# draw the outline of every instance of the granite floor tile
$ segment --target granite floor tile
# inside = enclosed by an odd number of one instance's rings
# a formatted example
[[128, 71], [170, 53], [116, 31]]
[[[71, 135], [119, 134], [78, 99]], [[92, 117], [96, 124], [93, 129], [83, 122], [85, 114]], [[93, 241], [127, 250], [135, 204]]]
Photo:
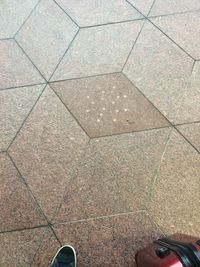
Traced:
[[38, 85], [36, 86], [24, 87], [0, 91], [0, 151], [5, 151], [13, 139], [26, 117], [37, 100], [45, 85]]
[[138, 12], [133, 8], [125, 1], [121, 0], [112, 0], [108, 1], [104, 0], [98, 1], [89, 0], [83, 1], [79, 1], [78, 6], [76, 0], [55, 0], [72, 18], [80, 27], [102, 24], [131, 20], [142, 18], [139, 12]]
[[194, 145], [194, 148], [195, 146], [200, 153], [200, 123], [192, 123], [194, 124], [190, 124], [182, 125], [177, 127], [180, 132], [186, 137], [189, 142]]
[[81, 29], [73, 43], [61, 62], [53, 76], [51, 80], [62, 80], [70, 78], [92, 76], [90, 75], [103, 74], [113, 72], [121, 71], [122, 67], [126, 60], [126, 59], [141, 28], [144, 21], [135, 21], [133, 22], [129, 22], [96, 27], [84, 29]]
[[179, 45], [194, 58], [197, 60], [200, 59], [200, 38], [199, 29], [198, 25], [200, 25], [200, 11], [196, 11], [198, 12], [192, 12], [183, 14], [179, 14], [171, 16], [167, 16], [159, 17], [151, 19], [156, 25]]
[[161, 235], [158, 230], [152, 224], [147, 216], [142, 213], [127, 215], [86, 221], [68, 224], [56, 225], [55, 228], [55, 232], [63, 244], [70, 244], [74, 245], [77, 251], [78, 259], [78, 265], [83, 266], [135, 266], [134, 256], [137, 250], [159, 236]]
[[[32, 266], [32, 263], [34, 259], [36, 253], [41, 243], [47, 232], [46, 228], [35, 228], [37, 229], [19, 231], [13, 232], [9, 232], [0, 234], [0, 266], [13, 267], [28, 267]], [[43, 267], [49, 265], [38, 265], [38, 267]]]
[[43, 78], [41, 76], [36, 69], [24, 54], [15, 42], [14, 40], [3, 40], [5, 41], [0, 41], [0, 89], [5, 88], [20, 86], [27, 85], [35, 84], [44, 82]]
[[200, 211], [199, 207], [200, 203], [199, 197], [200, 193], [200, 182], [199, 178], [200, 158], [198, 152], [180, 135], [174, 130], [167, 146], [159, 172], [158, 176], [155, 182], [150, 203], [149, 204], [149, 213], [157, 224], [157, 225], [161, 227], [165, 233], [170, 234], [178, 232], [199, 236], [200, 232], [199, 228], [200, 222]]
[[91, 137], [96, 137], [119, 133], [129, 132], [137, 130], [141, 130], [151, 128], [156, 128], [169, 125], [166, 120], [153, 106], [123, 74], [112, 74], [110, 75], [106, 75], [99, 77], [95, 77], [72, 80], [62, 82], [52, 83], [51, 85], [62, 100], [78, 120], [82, 126]]
[[191, 11], [200, 9], [200, 2], [197, 0], [181, 0], [183, 1], [176, 0], [170, 1], [172, 0], [164, 0], [166, 1], [160, 0], [156, 0], [154, 5], [150, 13], [150, 15], [154, 16], [155, 15], [163, 15], [177, 13]]
[[141, 0], [143, 1], [139, 0], [128, 0], [132, 5], [145, 15], [148, 15], [149, 12], [154, 1], [155, 0]]
[[47, 87], [24, 125], [16, 138], [9, 151], [23, 176], [26, 180], [44, 211], [49, 217], [53, 214], [54, 210], [62, 196], [62, 193], [69, 180], [73, 165], [79, 157], [88, 141], [88, 137], [86, 135], [77, 123], [72, 117], [58, 98], [49, 87]]
[[65, 52], [73, 38], [78, 30], [78, 28], [68, 17], [55, 3], [54, 1], [48, 0], [42, 0], [17, 35], [16, 38], [19, 43], [34, 63], [45, 77], [48, 80], [55, 69], [59, 61]]
[[173, 122], [180, 104], [180, 102], [185, 91], [191, 74], [193, 64], [193, 60], [189, 57], [155, 27], [151, 23], [146, 23], [126, 65], [124, 71], [125, 74], [145, 95], [169, 120]]
[[200, 121], [200, 104], [199, 106], [200, 100], [200, 61], [196, 61], [198, 62], [195, 62], [194, 68], [188, 84], [187, 89], [183, 95], [182, 95], [181, 99], [176, 116], [174, 120], [174, 124], [178, 124], [191, 122]]
[[63, 201], [54, 219], [55, 222], [65, 221], [69, 221], [126, 212], [141, 210], [144, 206], [144, 199], [157, 169], [170, 129], [166, 129], [115, 136], [98, 139], [94, 139], [86, 151], [84, 156], [79, 163], [74, 173], [73, 179], [66, 190]]
[[37, 207], [26, 187], [22, 181], [20, 176], [7, 155], [8, 154], [2, 153], [0, 155], [0, 206], [1, 214], [0, 227], [0, 231], [6, 231], [16, 229], [20, 229], [28, 227], [31, 227], [42, 224], [47, 224], [43, 217], [41, 213]]
[[14, 0], [10, 1], [1, 1], [1, 6], [0, 27], [0, 39], [13, 37], [17, 31], [21, 26], [25, 20], [29, 15], [34, 7], [38, 2], [38, 0], [29, 0], [25, 1], [21, 0]]

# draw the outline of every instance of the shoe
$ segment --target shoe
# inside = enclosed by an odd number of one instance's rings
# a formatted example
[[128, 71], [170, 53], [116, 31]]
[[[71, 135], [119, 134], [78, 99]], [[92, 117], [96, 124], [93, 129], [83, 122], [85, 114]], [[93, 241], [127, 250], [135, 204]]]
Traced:
[[65, 245], [59, 249], [54, 257], [54, 258], [51, 264], [51, 267], [76, 267], [77, 263], [76, 254], [75, 250], [72, 246], [68, 245]]

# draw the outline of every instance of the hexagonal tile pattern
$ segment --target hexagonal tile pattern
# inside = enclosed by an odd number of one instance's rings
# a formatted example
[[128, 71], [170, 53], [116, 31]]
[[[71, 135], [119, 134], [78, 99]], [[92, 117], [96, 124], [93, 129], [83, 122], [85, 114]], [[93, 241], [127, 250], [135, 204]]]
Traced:
[[129, 2], [141, 12], [145, 15], [149, 15], [148, 14], [151, 8], [154, 1], [155, 0], [141, 0], [143, 1], [139, 0], [128, 0]]
[[179, 14], [171, 16], [165, 16], [152, 19], [153, 22], [164, 32], [177, 43], [194, 58], [197, 60], [200, 59], [200, 37], [198, 25], [200, 24], [200, 11], [196, 12], [194, 12], [182, 14]]
[[161, 235], [149, 219], [149, 217], [142, 213], [133, 214], [93, 220], [68, 224], [56, 225], [54, 230], [63, 244], [73, 244], [77, 250], [78, 259], [77, 260], [79, 265], [84, 267], [89, 266], [129, 266], [136, 267], [134, 258], [137, 250], [151, 242]]
[[199, 228], [200, 222], [200, 208], [199, 210], [200, 201], [199, 197], [200, 193], [200, 184], [199, 177], [200, 159], [199, 155], [195, 149], [180, 135], [174, 130], [167, 145], [167, 146], [153, 190], [152, 195], [152, 199], [149, 205], [149, 213], [153, 218], [157, 225], [161, 227], [165, 233], [170, 234], [178, 232], [199, 236], [200, 232]]
[[[12, 232], [4, 233], [0, 234], [1, 243], [0, 246], [0, 266], [16, 267], [20, 266], [27, 267], [33, 266], [33, 261], [35, 261], [36, 251], [38, 254], [38, 249], [43, 239], [48, 235], [48, 236], [52, 236], [51, 232], [47, 230], [45, 229], [47, 228], [37, 228], [37, 229], [18, 231], [20, 232]], [[49, 265], [37, 265], [37, 267], [47, 266]], [[57, 242], [58, 241], [54, 240], [54, 248], [55, 246], [55, 242]], [[45, 256], [46, 259], [47, 253], [42, 256], [46, 255]], [[53, 254], [50, 256], [53, 257]], [[55, 253], [55, 248], [54, 251]]]
[[68, 47], [73, 38], [78, 30], [78, 28], [67, 16], [53, 1], [47, 0], [42, 0], [17, 35], [16, 38], [19, 43], [23, 48], [37, 67], [39, 68], [41, 72], [45, 77], [48, 80], [55, 69], [59, 61]]
[[68, 51], [62, 60], [51, 80], [62, 80], [70, 78], [80, 77], [84, 77], [92, 75], [121, 71], [122, 67], [126, 60], [126, 59], [141, 28], [144, 21], [135, 21], [133, 22], [122, 23], [83, 29], [81, 29]]
[[197, 10], [200, 8], [200, 2], [197, 0], [181, 0], [183, 1], [175, 0], [164, 0], [166, 1], [160, 0], [156, 0], [154, 5], [150, 13], [150, 15], [154, 16], [157, 15], [163, 15], [177, 13], [190, 11]]
[[188, 84], [187, 89], [183, 95], [182, 95], [178, 110], [175, 118], [174, 121], [175, 124], [186, 123], [191, 122], [200, 121], [200, 104], [199, 106], [200, 100], [200, 61], [196, 61], [194, 67], [190, 80]]
[[21, 0], [17, 0], [7, 1], [7, 0], [1, 2], [1, 6], [0, 27], [0, 39], [13, 37], [17, 31], [21, 26], [24, 22], [27, 17], [28, 17], [32, 10], [38, 2], [40, 0], [26, 0], [28, 1]]
[[6, 231], [10, 230], [36, 226], [36, 225], [45, 224], [46, 222], [36, 206], [36, 205], [23, 182], [22, 181], [17, 171], [10, 160], [8, 156], [3, 152], [0, 156], [0, 206], [1, 214], [0, 227], [0, 231]]
[[123, 74], [113, 74], [111, 75], [106, 75], [99, 77], [93, 77], [67, 81], [63, 82], [53, 83], [51, 85], [63, 101], [78, 120], [86, 131], [91, 137], [95, 137], [112, 134], [128, 132], [150, 128], [156, 128], [169, 125], [167, 121], [139, 91], [131, 83]]
[[194, 148], [195, 146], [200, 153], [200, 123], [192, 123], [194, 124], [190, 124], [182, 125], [177, 127], [182, 134], [194, 145]]
[[159, 163], [169, 133], [169, 129], [162, 129], [132, 134], [95, 139], [90, 142], [90, 145], [86, 151], [84, 156], [79, 163], [74, 173], [73, 178], [66, 191], [63, 202], [54, 219], [56, 221], [69, 221], [73, 220], [113, 214], [132, 211], [137, 211], [143, 208], [144, 200]]
[[146, 23], [138, 40], [124, 69], [124, 73], [146, 96], [169, 120], [173, 122], [180, 104], [183, 95], [187, 89], [188, 82], [191, 75], [193, 60], [189, 57], [155, 27], [151, 23]]
[[0, 110], [0, 151], [5, 151], [8, 147], [17, 132], [28, 114], [38, 98], [44, 87], [44, 85], [37, 85], [39, 86], [34, 86], [18, 88], [0, 91], [0, 97], [1, 101]]
[[70, 179], [70, 175], [73, 166], [79, 157], [88, 141], [88, 137], [86, 135], [69, 113], [61, 102], [49, 87], [47, 87], [24, 125], [9, 150], [19, 169], [23, 176], [27, 181], [39, 203], [46, 214], [50, 217], [54, 212], [55, 208], [62, 197], [62, 193]]
[[84, 26], [88, 26], [102, 24], [131, 20], [142, 18], [139, 12], [138, 12], [133, 8], [125, 1], [121, 0], [114, 0], [106, 1], [108, 0], [95, 1], [91, 0], [81, 1], [78, 2], [78, 6], [76, 0], [55, 0], [72, 18], [77, 23], [82, 27]]
[[35, 84], [44, 82], [43, 78], [41, 76], [37, 70], [28, 59], [21, 50], [15, 42], [14, 40], [3, 40], [5, 41], [0, 41], [0, 89], [5, 88], [20, 86]]

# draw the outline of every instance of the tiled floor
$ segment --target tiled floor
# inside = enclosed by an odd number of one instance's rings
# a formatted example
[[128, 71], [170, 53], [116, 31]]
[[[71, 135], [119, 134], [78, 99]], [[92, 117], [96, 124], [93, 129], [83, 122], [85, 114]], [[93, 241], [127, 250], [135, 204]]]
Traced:
[[134, 254], [137, 250], [159, 236], [178, 232], [189, 233], [200, 237], [200, 44], [200, 0], [102, 0], [98, 1], [90, 0], [81, 1], [73, 0], [13, 0], [0, 3], [0, 267], [48, 267], [55, 252], [62, 244], [70, 243], [77, 248], [79, 267], [124, 266], [135, 267]]

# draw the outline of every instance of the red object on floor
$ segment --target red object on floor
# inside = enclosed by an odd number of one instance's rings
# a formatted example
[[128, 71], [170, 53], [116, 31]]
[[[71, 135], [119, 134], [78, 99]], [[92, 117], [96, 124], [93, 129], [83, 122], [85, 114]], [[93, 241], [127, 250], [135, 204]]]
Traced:
[[167, 238], [159, 239], [144, 249], [140, 251], [136, 255], [136, 259], [137, 267], [200, 267], [200, 241], [198, 238], [186, 235], [180, 234], [176, 234]]

